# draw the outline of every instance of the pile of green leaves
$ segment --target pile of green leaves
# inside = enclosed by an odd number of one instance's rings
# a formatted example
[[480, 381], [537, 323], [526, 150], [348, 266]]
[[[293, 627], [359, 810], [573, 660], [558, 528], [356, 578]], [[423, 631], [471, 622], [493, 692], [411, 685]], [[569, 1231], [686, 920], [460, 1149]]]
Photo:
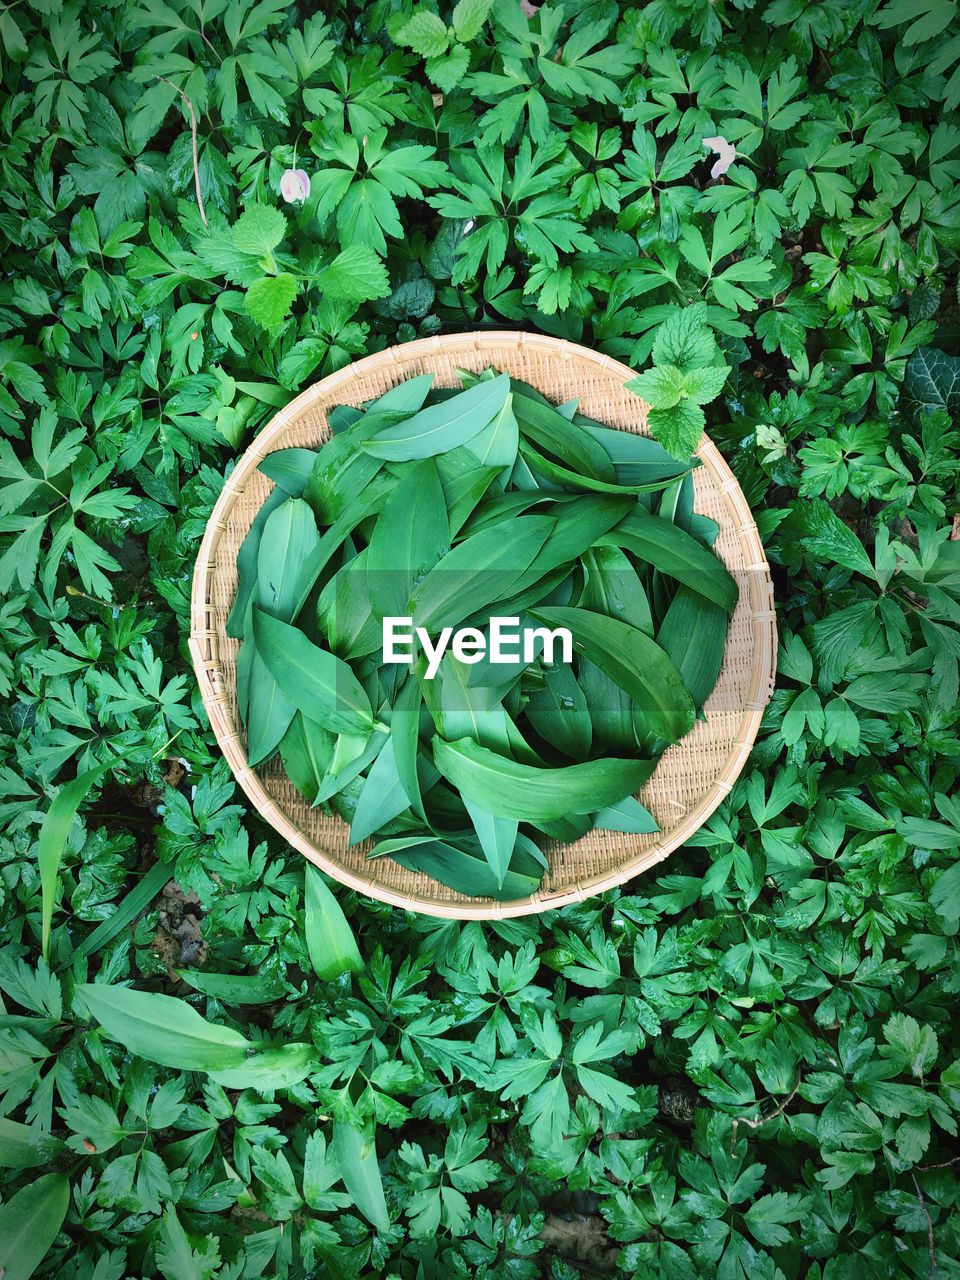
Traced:
[[[693, 511], [692, 457], [682, 470], [655, 440], [592, 423], [569, 401], [560, 412], [532, 387], [492, 368], [478, 377], [460, 372], [465, 391], [432, 390], [432, 373], [400, 383], [361, 410], [340, 405], [331, 412], [332, 439], [318, 451], [283, 448], [259, 465], [277, 484], [238, 550], [239, 585], [227, 629], [243, 641], [236, 662], [238, 705], [247, 729], [249, 763], [259, 766], [279, 750], [288, 776], [312, 804], [331, 804], [351, 825], [351, 843], [382, 835], [369, 857], [388, 856], [468, 895], [515, 899], [534, 893], [547, 864], [534, 836], [573, 841], [595, 827], [637, 833], [658, 831], [656, 821], [632, 794], [648, 779], [665, 747], [690, 731], [718, 677], [737, 583], [709, 549], [718, 526]], [[482, 643], [493, 615], [513, 620], [523, 643], [517, 662], [465, 662], [450, 648], [436, 664], [424, 643], [468, 625]], [[383, 620], [406, 617], [415, 633], [410, 670], [384, 662]], [[543, 626], [567, 628], [578, 654], [576, 666], [543, 654]], [[683, 344], [691, 322], [679, 315], [660, 340]], [[537, 631], [538, 658], [524, 661], [525, 635]]]
[[[288, 0], [24, 1], [0, 7], [0, 853], [0, 1241], [25, 1246], [15, 1265], [58, 1280], [398, 1277], [402, 1280], [572, 1280], [576, 1277], [863, 1280], [950, 1275], [960, 1267], [960, 1028], [959, 585], [954, 520], [960, 509], [960, 133], [955, 120], [960, 23], [954, 0], [545, 0], [361, 0], [314, 14]], [[574, 340], [636, 369], [661, 444], [688, 456], [692, 399], [749, 500], [774, 576], [781, 644], [777, 688], [740, 781], [692, 842], [630, 884], [572, 908], [486, 926], [412, 916], [333, 886], [338, 917], [310, 871], [244, 803], [208, 726], [187, 651], [191, 568], [225, 473], [279, 406], [352, 358], [427, 334], [508, 327]], [[676, 314], [697, 314], [720, 352], [662, 350], [657, 335]], [[298, 1083], [255, 1075], [256, 1064], [286, 1045], [301, 1046]], [[291, 167], [312, 180], [305, 204], [282, 203], [279, 179]], [[737, 151], [721, 178], [703, 139], [720, 135]]]

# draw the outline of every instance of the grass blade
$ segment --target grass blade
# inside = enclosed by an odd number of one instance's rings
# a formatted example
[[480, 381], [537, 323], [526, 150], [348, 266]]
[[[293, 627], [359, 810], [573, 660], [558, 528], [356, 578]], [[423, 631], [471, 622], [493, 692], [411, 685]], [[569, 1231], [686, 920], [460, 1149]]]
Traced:
[[100, 765], [74, 779], [62, 787], [52, 802], [41, 827], [38, 843], [38, 866], [41, 883], [42, 908], [41, 946], [44, 961], [49, 962], [50, 937], [59, 870], [71, 826], [80, 804], [93, 784], [111, 767], [112, 762]]

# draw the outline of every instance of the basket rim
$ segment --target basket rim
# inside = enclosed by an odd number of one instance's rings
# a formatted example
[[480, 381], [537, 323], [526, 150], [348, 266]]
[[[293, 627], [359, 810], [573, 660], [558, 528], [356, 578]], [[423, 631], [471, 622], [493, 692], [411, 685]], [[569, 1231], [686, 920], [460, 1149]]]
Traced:
[[[622, 884], [667, 858], [697, 830], [728, 795], [747, 760], [776, 680], [777, 633], [772, 581], [757, 527], [748, 503], [730, 467], [705, 432], [694, 454], [709, 470], [735, 521], [735, 533], [746, 556], [754, 653], [750, 671], [750, 690], [725, 763], [704, 797], [663, 840], [608, 870], [526, 898], [504, 902], [480, 898], [440, 901], [401, 891], [360, 874], [319, 850], [268, 794], [257, 772], [247, 764], [242, 731], [230, 716], [209, 589], [216, 569], [216, 550], [242, 488], [288, 427], [314, 401], [331, 398], [372, 369], [395, 368], [398, 382], [406, 376], [411, 362], [448, 352], [510, 345], [542, 351], [560, 360], [576, 357], [625, 382], [636, 375], [632, 369], [609, 356], [564, 339], [531, 332], [497, 329], [422, 338], [367, 355], [309, 386], [274, 415], [246, 449], [227, 478], [206, 525], [194, 568], [191, 596], [191, 628], [188, 645], [213, 733], [237, 781], [263, 818], [313, 864], [346, 886], [388, 904], [435, 917], [465, 919], [505, 919], [566, 906]], [[658, 770], [667, 754], [682, 748], [682, 741], [662, 756]], [[723, 651], [726, 659], [730, 643], [729, 634]]]

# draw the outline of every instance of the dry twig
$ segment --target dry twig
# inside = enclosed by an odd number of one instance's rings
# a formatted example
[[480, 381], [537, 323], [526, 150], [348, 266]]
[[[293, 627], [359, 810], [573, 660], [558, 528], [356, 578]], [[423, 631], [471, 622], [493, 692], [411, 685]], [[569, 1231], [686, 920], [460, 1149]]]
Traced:
[[920, 1205], [927, 1222], [928, 1246], [930, 1260], [929, 1279], [934, 1280], [936, 1272], [935, 1249], [932, 1220], [927, 1209], [925, 1199], [914, 1174], [911, 1170], [911, 1176], [919, 1199]]
[[203, 203], [201, 191], [198, 161], [197, 132], [197, 120], [192, 102], [185, 92], [171, 81], [165, 77], [157, 75], [155, 78], [171, 86], [179, 94], [186, 104], [190, 114], [191, 126], [192, 154], [195, 183], [196, 198], [201, 218], [205, 227], [209, 226]]

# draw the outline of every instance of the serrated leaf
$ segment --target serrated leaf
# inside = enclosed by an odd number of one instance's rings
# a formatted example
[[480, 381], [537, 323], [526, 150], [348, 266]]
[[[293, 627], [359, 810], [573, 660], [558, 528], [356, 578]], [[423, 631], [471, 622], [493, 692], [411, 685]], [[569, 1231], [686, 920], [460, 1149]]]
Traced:
[[667, 452], [677, 459], [687, 458], [699, 445], [706, 421], [702, 408], [693, 399], [685, 399], [668, 409], [652, 409], [648, 415], [648, 426]]
[[691, 306], [678, 309], [656, 328], [651, 355], [654, 366], [672, 365], [685, 369], [714, 364], [718, 349], [716, 342], [707, 323], [707, 303], [697, 303]]
[[317, 286], [321, 292], [339, 301], [358, 302], [384, 297], [390, 292], [388, 268], [369, 245], [357, 244], [346, 247], [334, 259], [318, 273]]
[[287, 272], [272, 276], [267, 276], [257, 281], [247, 290], [244, 300], [245, 309], [252, 319], [272, 333], [279, 329], [290, 310], [298, 288], [296, 278]]
[[480, 34], [493, 6], [494, 0], [459, 0], [454, 8], [452, 16], [452, 24], [458, 40], [466, 42], [474, 40]]
[[726, 365], [721, 366], [711, 365], [688, 370], [683, 376], [683, 391], [697, 406], [708, 403], [719, 395], [729, 375], [729, 370]]
[[655, 409], [666, 409], [677, 405], [683, 396], [684, 386], [684, 376], [680, 368], [674, 365], [668, 364], [651, 368], [624, 384], [626, 390], [631, 390]]
[[432, 83], [444, 93], [451, 93], [461, 82], [469, 67], [470, 61], [469, 49], [457, 43], [445, 54], [428, 58], [425, 65], [426, 74]]
[[447, 48], [449, 40], [446, 26], [438, 16], [428, 10], [418, 10], [406, 22], [396, 30], [394, 38], [397, 43], [405, 45], [424, 57], [434, 57], [443, 53]]
[[287, 222], [286, 216], [275, 206], [256, 204], [245, 210], [233, 227], [233, 239], [236, 246], [244, 252], [264, 257], [271, 253], [280, 243], [286, 234]]
[[800, 512], [805, 531], [803, 550], [819, 560], [835, 563], [875, 580], [876, 576], [875, 570], [860, 539], [821, 498], [804, 503]]

